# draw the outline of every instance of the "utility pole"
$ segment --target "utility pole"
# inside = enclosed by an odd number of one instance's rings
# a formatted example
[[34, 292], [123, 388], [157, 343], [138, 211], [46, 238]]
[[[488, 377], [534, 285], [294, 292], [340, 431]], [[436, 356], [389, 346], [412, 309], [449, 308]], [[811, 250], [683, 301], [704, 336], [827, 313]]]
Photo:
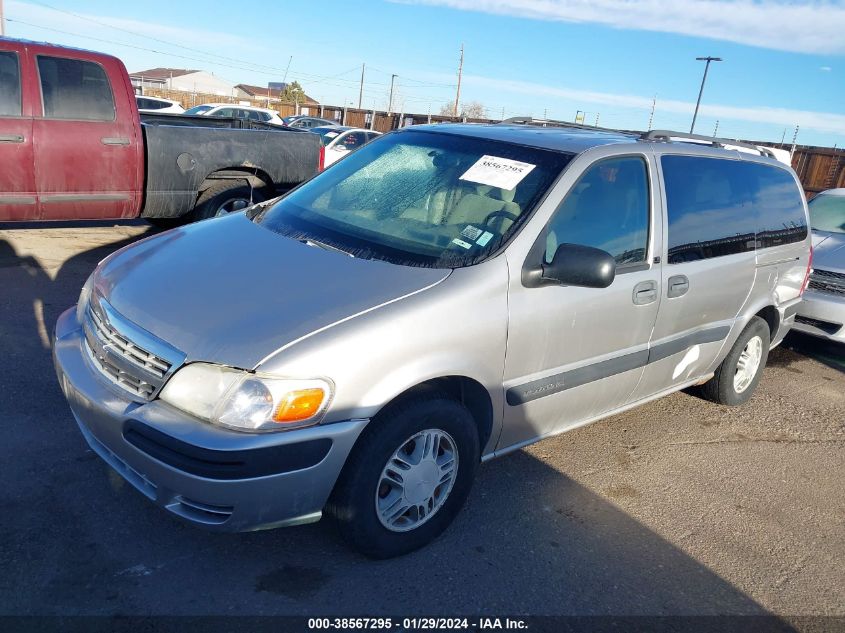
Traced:
[[388, 110], [387, 114], [389, 115], [392, 113], [392, 109], [394, 89], [394, 83], [397, 76], [396, 74], [391, 74], [391, 82], [389, 95]]
[[3, 6], [3, 0], [0, 0], [0, 36], [5, 36], [5, 22]]
[[358, 109], [361, 109], [362, 105], [363, 90], [364, 84], [365, 69], [365, 65], [366, 64], [362, 63], [362, 68], [360, 84], [359, 93], [358, 105]]
[[599, 119], [600, 115], [601, 114], [597, 112], [596, 115], [595, 123], [595, 127], [598, 127]]
[[713, 136], [715, 138], [717, 135], [718, 130], [719, 126], [719, 120], [716, 120]]
[[650, 115], [648, 125], [648, 131], [652, 130], [653, 125], [653, 121], [656, 105], [656, 94], [653, 98], [653, 100]]
[[462, 42], [461, 47], [460, 58], [458, 71], [458, 75], [457, 88], [454, 109], [454, 115], [456, 118], [459, 114], [459, 105], [461, 85], [462, 75], [462, 71], [464, 56], [464, 46]]
[[697, 57], [696, 61], [706, 61], [705, 69], [702, 80], [700, 90], [698, 97], [690, 130], [690, 134], [694, 133], [694, 128], [703, 92], [709, 68], [710, 62], [719, 62], [723, 61], [721, 58], [708, 56], [706, 57]]

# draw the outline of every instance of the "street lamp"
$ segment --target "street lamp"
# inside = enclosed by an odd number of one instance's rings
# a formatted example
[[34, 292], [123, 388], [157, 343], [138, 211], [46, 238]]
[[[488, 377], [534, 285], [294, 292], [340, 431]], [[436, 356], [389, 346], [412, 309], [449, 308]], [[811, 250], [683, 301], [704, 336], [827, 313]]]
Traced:
[[705, 69], [702, 80], [700, 89], [690, 130], [690, 134], [694, 133], [694, 128], [705, 84], [710, 63], [713, 62], [719, 62], [723, 61], [722, 58], [706, 56], [708, 57], [697, 57], [696, 61], [706, 61]]

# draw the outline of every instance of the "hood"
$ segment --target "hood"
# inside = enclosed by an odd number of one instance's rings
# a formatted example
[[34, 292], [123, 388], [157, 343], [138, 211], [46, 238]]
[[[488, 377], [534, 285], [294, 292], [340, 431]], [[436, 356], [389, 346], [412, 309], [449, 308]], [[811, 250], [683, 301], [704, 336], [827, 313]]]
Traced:
[[841, 273], [845, 273], [845, 234], [813, 231], [813, 268], [827, 270]]
[[215, 362], [247, 369], [255, 368], [266, 356], [298, 338], [385, 303], [412, 294], [447, 278], [449, 270], [399, 266], [379, 261], [358, 259], [297, 242], [254, 224], [241, 213], [173, 230], [124, 248], [105, 260], [94, 275], [95, 288], [121, 315], [185, 353], [188, 360]]

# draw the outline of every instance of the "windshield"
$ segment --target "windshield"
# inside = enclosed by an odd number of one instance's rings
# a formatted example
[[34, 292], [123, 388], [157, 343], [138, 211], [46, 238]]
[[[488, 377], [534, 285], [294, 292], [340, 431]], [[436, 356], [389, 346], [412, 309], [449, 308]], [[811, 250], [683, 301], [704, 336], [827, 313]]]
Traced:
[[208, 110], [212, 109], [212, 106], [206, 105], [200, 105], [191, 108], [185, 111], [185, 114], [189, 115], [196, 114], [201, 114], [208, 111]]
[[274, 231], [296, 239], [315, 240], [359, 257], [375, 258], [406, 265], [452, 268], [478, 263], [503, 246], [534, 209], [573, 155], [494, 141], [433, 132], [405, 131], [379, 137], [317, 176], [256, 216], [255, 221]]
[[322, 127], [320, 128], [312, 128], [311, 132], [318, 134], [320, 136], [321, 144], [325, 146], [332, 142], [336, 138], [346, 130], [342, 128]]
[[812, 229], [822, 231], [840, 233], [845, 233], [845, 196], [833, 195], [826, 195], [822, 194], [815, 197], [808, 203]]

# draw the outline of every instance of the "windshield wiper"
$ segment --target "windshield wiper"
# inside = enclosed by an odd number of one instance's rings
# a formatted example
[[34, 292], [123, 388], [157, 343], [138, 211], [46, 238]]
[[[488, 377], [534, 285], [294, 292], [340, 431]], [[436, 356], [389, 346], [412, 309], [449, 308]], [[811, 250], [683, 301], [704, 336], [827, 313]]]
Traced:
[[353, 253], [338, 247], [333, 246], [315, 239], [311, 238], [304, 238], [297, 240], [301, 243], [311, 246], [315, 246], [323, 249], [329, 251], [337, 252], [354, 258], [355, 256]]

